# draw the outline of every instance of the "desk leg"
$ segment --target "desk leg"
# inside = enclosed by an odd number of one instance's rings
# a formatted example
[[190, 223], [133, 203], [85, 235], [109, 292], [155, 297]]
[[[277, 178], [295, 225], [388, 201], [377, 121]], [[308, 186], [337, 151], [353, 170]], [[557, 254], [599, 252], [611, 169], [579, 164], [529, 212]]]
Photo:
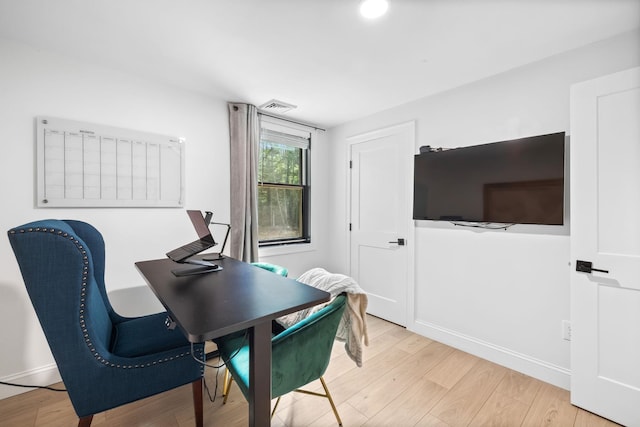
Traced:
[[249, 425], [252, 427], [270, 427], [271, 390], [271, 322], [265, 322], [255, 326], [250, 329], [250, 363], [249, 382], [250, 386], [249, 395]]

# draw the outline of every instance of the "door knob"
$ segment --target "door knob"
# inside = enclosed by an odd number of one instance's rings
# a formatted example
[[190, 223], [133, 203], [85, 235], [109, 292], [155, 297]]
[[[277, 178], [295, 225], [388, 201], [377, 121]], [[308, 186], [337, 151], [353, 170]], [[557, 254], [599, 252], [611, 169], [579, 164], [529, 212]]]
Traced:
[[576, 271], [578, 272], [591, 273], [594, 271], [604, 273], [610, 273], [608, 272], [610, 271], [601, 269], [593, 268], [592, 266], [592, 262], [588, 261], [578, 260], [576, 262]]
[[405, 239], [403, 238], [399, 238], [395, 241], [391, 241], [387, 243], [399, 244], [397, 245], [401, 246], [404, 246], [405, 244]]

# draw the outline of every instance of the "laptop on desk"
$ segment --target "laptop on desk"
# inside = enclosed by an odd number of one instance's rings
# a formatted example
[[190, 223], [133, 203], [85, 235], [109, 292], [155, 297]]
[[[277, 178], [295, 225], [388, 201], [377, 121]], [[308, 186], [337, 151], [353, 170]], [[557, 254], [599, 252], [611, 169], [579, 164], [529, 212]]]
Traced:
[[187, 213], [198, 235], [199, 239], [171, 251], [166, 254], [168, 258], [176, 262], [184, 262], [189, 258], [216, 245], [216, 243], [210, 231], [208, 223], [199, 210], [187, 210]]

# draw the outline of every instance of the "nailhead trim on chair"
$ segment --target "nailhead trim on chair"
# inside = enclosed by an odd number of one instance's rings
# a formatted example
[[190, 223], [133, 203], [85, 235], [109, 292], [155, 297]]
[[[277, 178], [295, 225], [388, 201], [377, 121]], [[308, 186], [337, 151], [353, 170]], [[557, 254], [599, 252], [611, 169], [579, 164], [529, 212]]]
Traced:
[[[18, 233], [33, 232], [45, 232], [54, 233], [62, 237], [70, 239], [77, 247], [83, 256], [83, 260], [84, 265], [83, 269], [79, 317], [80, 325], [83, 333], [84, 339], [90, 351], [97, 360], [106, 366], [111, 367], [124, 369], [139, 368], [143, 368], [170, 361], [190, 355], [189, 351], [180, 354], [176, 356], [169, 357], [149, 362], [145, 364], [125, 365], [115, 364], [107, 360], [101, 355], [97, 351], [92, 343], [85, 323], [84, 316], [85, 301], [88, 271], [88, 258], [86, 255], [86, 251], [77, 239], [67, 233], [60, 230], [35, 227], [37, 228], [19, 229]], [[196, 349], [196, 357], [202, 358], [202, 351]], [[14, 229], [9, 232], [14, 235], [17, 231]]]

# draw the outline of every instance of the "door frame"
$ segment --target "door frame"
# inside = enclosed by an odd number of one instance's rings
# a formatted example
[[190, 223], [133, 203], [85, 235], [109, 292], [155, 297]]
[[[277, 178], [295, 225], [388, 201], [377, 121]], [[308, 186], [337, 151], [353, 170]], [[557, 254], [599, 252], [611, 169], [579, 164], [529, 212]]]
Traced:
[[407, 312], [406, 329], [413, 329], [415, 313], [415, 222], [412, 217], [413, 207], [413, 173], [414, 165], [413, 158], [415, 154], [415, 120], [405, 122], [357, 134], [346, 138], [346, 157], [347, 161], [346, 174], [346, 199], [347, 215], [345, 225], [345, 232], [347, 236], [347, 264], [351, 275], [351, 254], [352, 236], [349, 227], [352, 216], [352, 177], [350, 165], [352, 145], [400, 133], [407, 132], [409, 137], [402, 148], [403, 155], [407, 156], [407, 162], [405, 182], [407, 198], [407, 212], [410, 214], [406, 220], [407, 233], [405, 244], [407, 255], [407, 261], [405, 266], [407, 270], [406, 307]]

